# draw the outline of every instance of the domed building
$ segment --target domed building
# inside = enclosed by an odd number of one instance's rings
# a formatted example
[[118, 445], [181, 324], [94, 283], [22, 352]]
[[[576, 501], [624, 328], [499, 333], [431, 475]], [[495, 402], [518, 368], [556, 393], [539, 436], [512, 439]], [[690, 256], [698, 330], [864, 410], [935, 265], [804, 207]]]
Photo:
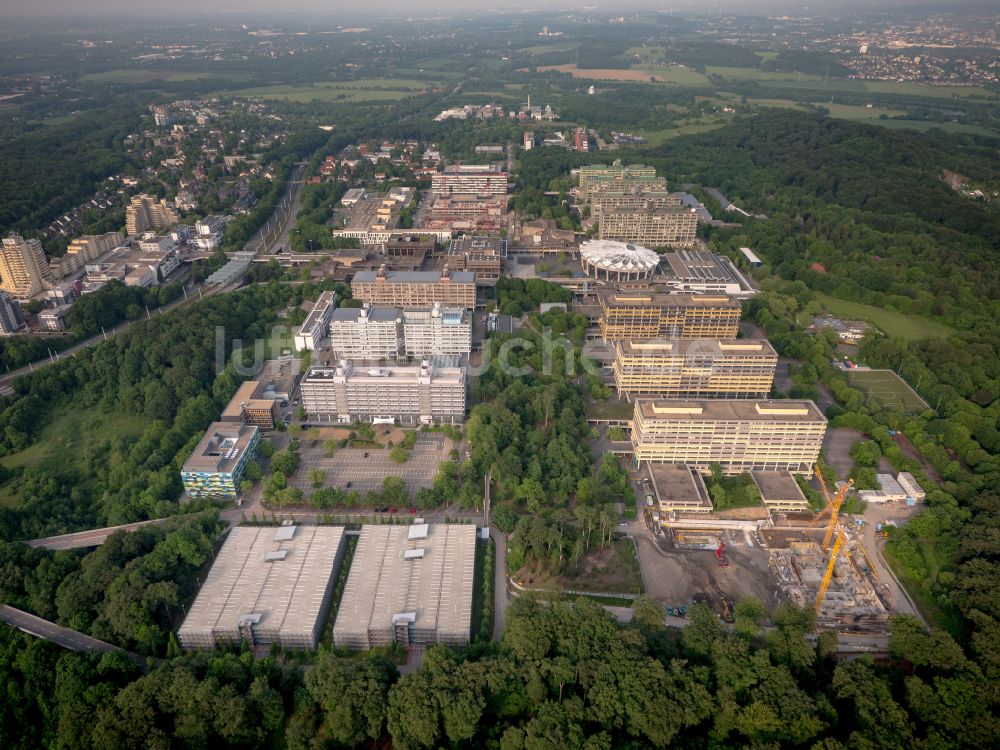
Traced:
[[590, 240], [583, 243], [580, 248], [580, 258], [583, 271], [595, 279], [616, 282], [650, 279], [656, 272], [661, 258], [656, 252], [635, 244], [609, 240]]

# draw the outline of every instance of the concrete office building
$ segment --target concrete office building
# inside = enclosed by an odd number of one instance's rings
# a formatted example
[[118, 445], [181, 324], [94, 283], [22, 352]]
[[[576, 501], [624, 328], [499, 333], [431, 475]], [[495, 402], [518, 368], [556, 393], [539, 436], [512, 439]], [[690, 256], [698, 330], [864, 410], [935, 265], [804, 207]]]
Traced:
[[686, 464], [650, 463], [645, 467], [649, 478], [655, 504], [662, 516], [672, 513], [709, 513], [714, 509], [704, 480], [700, 473]]
[[313, 649], [317, 647], [345, 548], [343, 527], [286, 525], [278, 527], [236, 527], [230, 531], [178, 633], [179, 644], [185, 649], [211, 649], [219, 645], [231, 646], [246, 641], [252, 648], [278, 644], [285, 648]]
[[739, 302], [727, 296], [713, 295], [670, 294], [642, 291], [610, 291], [600, 290], [598, 294], [601, 311], [599, 322], [601, 335], [606, 341], [665, 339], [735, 339], [738, 334], [741, 311]]
[[395, 644], [404, 646], [442, 644], [461, 646], [470, 642], [477, 527], [464, 524], [416, 524], [411, 526], [363, 526], [333, 629], [334, 642], [337, 647], [363, 650]]
[[681, 206], [667, 206], [662, 208], [648, 209], [643, 207], [610, 209], [603, 211], [599, 227], [599, 237], [603, 239], [637, 243], [652, 247], [685, 247], [696, 243], [698, 218], [696, 210]]
[[306, 319], [296, 332], [294, 337], [296, 349], [300, 351], [307, 350], [311, 351], [319, 348], [327, 334], [329, 325], [335, 310], [337, 296], [335, 291], [326, 291], [321, 293]]
[[20, 305], [16, 300], [12, 299], [8, 292], [0, 290], [0, 335], [11, 335], [20, 331], [26, 327], [25, 320]]
[[342, 360], [337, 367], [312, 367], [300, 382], [303, 405], [310, 420], [316, 422], [345, 424], [361, 422], [414, 425], [457, 424], [464, 422], [466, 401], [466, 371], [464, 367], [437, 367], [427, 359], [418, 365], [369, 368]]
[[592, 191], [610, 189], [614, 190], [625, 191], [652, 186], [666, 188], [665, 179], [656, 177], [656, 171], [654, 167], [642, 165], [622, 165], [621, 161], [615, 161], [611, 166], [600, 164], [582, 166], [579, 171], [579, 192], [582, 199], [588, 200]]
[[629, 399], [641, 395], [675, 398], [766, 398], [771, 390], [778, 359], [777, 353], [766, 339], [685, 339], [664, 341], [615, 341], [614, 379], [619, 393]]
[[659, 268], [660, 257], [657, 253], [644, 247], [632, 244], [605, 240], [589, 240], [580, 245], [580, 258], [582, 269], [587, 275], [599, 280], [620, 282], [637, 281], [651, 278]]
[[499, 165], [450, 165], [442, 172], [431, 175], [431, 193], [435, 196], [464, 195], [493, 196], [506, 196], [508, 188], [507, 175]]
[[412, 359], [443, 355], [468, 355], [471, 351], [472, 316], [468, 309], [461, 307], [446, 307], [436, 304], [431, 309], [403, 309], [402, 317], [403, 351], [406, 357]]
[[779, 513], [806, 512], [810, 509], [808, 501], [794, 476], [786, 471], [752, 471], [751, 476], [761, 495], [762, 502], [770, 511]]
[[242, 383], [236, 393], [222, 413], [221, 421], [227, 423], [236, 423], [255, 426], [262, 430], [273, 430], [276, 408], [275, 399], [262, 397], [263, 385], [260, 381], [253, 380]]
[[186, 491], [192, 498], [215, 497], [235, 498], [239, 495], [241, 483], [247, 462], [255, 456], [260, 437], [260, 428], [251, 425], [220, 422], [211, 424], [200, 442], [183, 466], [181, 476]]
[[166, 229], [180, 222], [180, 217], [176, 210], [166, 202], [146, 194], [133, 196], [126, 210], [126, 230], [129, 235], [138, 235], [150, 229]]
[[389, 271], [383, 266], [377, 271], [362, 271], [355, 274], [352, 283], [352, 297], [377, 306], [414, 307], [431, 307], [435, 302], [447, 306], [461, 306], [474, 309], [476, 297], [476, 282], [474, 273], [462, 271], [451, 271], [447, 265], [442, 272], [423, 272]]
[[462, 236], [452, 241], [447, 254], [449, 265], [455, 269], [474, 273], [478, 285], [485, 286], [494, 286], [499, 278], [508, 255], [508, 243], [506, 239], [497, 237]]
[[124, 243], [124, 236], [119, 232], [113, 232], [100, 235], [86, 235], [72, 240], [67, 250], [67, 256], [72, 255], [79, 259], [79, 265], [85, 265], [91, 263], [120, 246]]
[[812, 401], [714, 400], [683, 401], [679, 400], [639, 399], [635, 402], [631, 438], [636, 462], [687, 463], [704, 472], [709, 471], [713, 463], [719, 463], [725, 473], [740, 473], [748, 471], [788, 471], [811, 476], [822, 445], [828, 421]]
[[3, 239], [0, 249], [0, 290], [7, 291], [14, 299], [29, 299], [44, 290], [52, 281], [49, 270], [49, 265], [41, 244], [37, 239], [25, 239], [18, 235], [12, 234]]
[[685, 249], [677, 252], [666, 253], [663, 257], [665, 264], [665, 283], [670, 287], [679, 291], [708, 294], [721, 293], [740, 298], [748, 298], [757, 292], [745, 276], [727, 257], [702, 250]]
[[595, 191], [590, 198], [591, 216], [595, 221], [600, 222], [604, 212], [622, 209], [634, 209], [657, 210], [665, 208], [682, 206], [682, 202], [679, 197], [665, 190], [660, 191], [622, 190]]

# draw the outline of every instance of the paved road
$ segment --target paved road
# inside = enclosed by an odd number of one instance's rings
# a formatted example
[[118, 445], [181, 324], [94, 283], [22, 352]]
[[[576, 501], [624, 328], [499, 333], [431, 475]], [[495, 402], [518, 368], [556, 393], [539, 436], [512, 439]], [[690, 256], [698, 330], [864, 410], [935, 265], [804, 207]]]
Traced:
[[159, 524], [165, 522], [168, 518], [161, 518], [122, 525], [102, 528], [30, 540], [26, 542], [30, 547], [57, 550], [79, 549], [99, 546], [103, 544], [110, 535], [119, 531], [133, 531], [143, 526], [151, 524]]
[[52, 642], [66, 649], [78, 652], [90, 651], [99, 652], [123, 652], [145, 671], [148, 665], [146, 658], [71, 629], [66, 628], [11, 606], [0, 604], [0, 620], [29, 634]]
[[[925, 619], [884, 558], [882, 551], [885, 543], [883, 539], [877, 537], [877, 522], [907, 514], [896, 505], [892, 504], [875, 505], [870, 503], [865, 513], [865, 523], [862, 534], [862, 542], [870, 560], [877, 573], [879, 589], [883, 587], [888, 589], [893, 611], [904, 614], [911, 614], [927, 626]], [[904, 506], [905, 511], [914, 512]]]
[[509, 597], [507, 587], [506, 562], [506, 542], [504, 534], [496, 527], [491, 525], [488, 531], [495, 544], [495, 574], [494, 589], [495, 595], [493, 641], [501, 641], [506, 619], [506, 612], [509, 602]]

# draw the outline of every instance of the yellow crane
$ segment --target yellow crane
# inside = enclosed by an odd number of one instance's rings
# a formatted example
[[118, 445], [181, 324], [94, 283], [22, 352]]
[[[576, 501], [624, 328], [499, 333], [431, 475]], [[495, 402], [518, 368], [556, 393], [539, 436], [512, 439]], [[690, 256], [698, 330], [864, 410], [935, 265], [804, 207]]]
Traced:
[[840, 508], [849, 490], [853, 485], [853, 479], [841, 485], [835, 496], [831, 499], [822, 474], [817, 463], [815, 467], [821, 490], [828, 504], [821, 513], [821, 516], [828, 508], [830, 511], [830, 517], [827, 525], [822, 547], [824, 551], [828, 549], [837, 523]]
[[820, 585], [815, 602], [815, 610], [818, 615], [831, 580], [837, 557], [842, 547], [846, 541], [846, 536], [842, 530], [839, 530], [832, 550], [830, 556], [826, 571]]

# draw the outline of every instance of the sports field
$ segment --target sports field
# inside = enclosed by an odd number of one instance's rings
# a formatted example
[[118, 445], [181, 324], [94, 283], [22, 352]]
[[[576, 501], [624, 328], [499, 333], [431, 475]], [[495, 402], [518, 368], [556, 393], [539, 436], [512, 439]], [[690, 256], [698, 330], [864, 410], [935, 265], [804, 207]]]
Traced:
[[874, 400], [889, 408], [897, 408], [907, 414], [917, 414], [930, 408], [928, 404], [910, 388], [911, 387], [891, 370], [853, 370], [846, 373], [848, 381], [852, 386], [864, 392], [870, 400]]

